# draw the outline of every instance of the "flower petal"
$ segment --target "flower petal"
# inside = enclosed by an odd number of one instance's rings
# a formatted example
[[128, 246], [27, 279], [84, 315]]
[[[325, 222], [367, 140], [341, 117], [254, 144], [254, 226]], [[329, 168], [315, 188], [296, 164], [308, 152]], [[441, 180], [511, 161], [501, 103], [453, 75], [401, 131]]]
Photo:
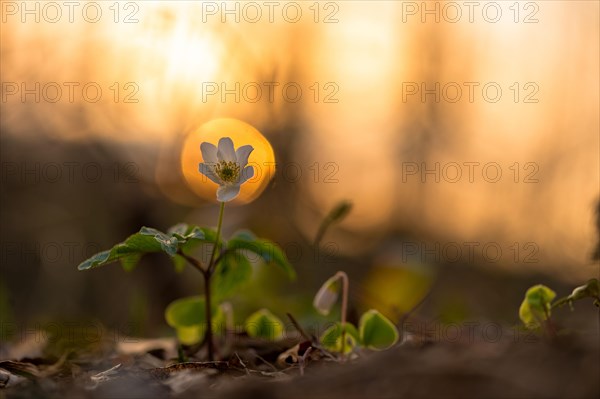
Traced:
[[212, 144], [207, 142], [203, 142], [200, 146], [201, 154], [202, 152], [203, 162], [208, 163], [215, 163], [218, 161], [217, 158], [217, 148], [216, 146]]
[[236, 151], [236, 155], [237, 161], [240, 167], [240, 169], [244, 169], [248, 162], [248, 160], [250, 153], [255, 149], [250, 145], [246, 145], [239, 147]]
[[217, 155], [218, 161], [236, 162], [236, 154], [234, 148], [233, 141], [228, 137], [224, 137], [219, 140], [218, 144], [218, 148]]
[[239, 194], [240, 190], [240, 186], [238, 185], [223, 185], [225, 186], [220, 186], [217, 190], [217, 200], [221, 202], [227, 202], [233, 200]]
[[242, 184], [253, 177], [254, 175], [254, 167], [252, 166], [247, 166], [242, 170], [238, 184]]
[[212, 166], [206, 163], [200, 163], [199, 166], [199, 172], [203, 174], [209, 178], [212, 181], [217, 184], [222, 185], [223, 183], [219, 177], [218, 177], [214, 171], [214, 166]]

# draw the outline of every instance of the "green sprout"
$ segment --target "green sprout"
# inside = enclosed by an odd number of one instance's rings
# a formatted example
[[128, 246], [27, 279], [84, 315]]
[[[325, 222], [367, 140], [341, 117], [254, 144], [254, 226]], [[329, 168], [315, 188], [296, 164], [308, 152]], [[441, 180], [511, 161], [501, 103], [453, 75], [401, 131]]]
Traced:
[[249, 336], [254, 338], [258, 338], [266, 340], [277, 340], [283, 337], [283, 322], [268, 310], [263, 308], [249, 316], [246, 320], [244, 324], [245, 329]]
[[328, 279], [321, 287], [314, 298], [313, 305], [318, 312], [324, 315], [328, 315], [337, 300], [340, 289], [339, 285], [341, 281], [342, 298], [341, 321], [328, 328], [320, 337], [320, 341], [323, 347], [333, 352], [339, 352], [344, 356], [350, 353], [358, 346], [378, 351], [387, 349], [396, 344], [399, 338], [399, 333], [394, 323], [378, 311], [374, 309], [369, 310], [361, 316], [358, 329], [352, 324], [346, 321], [347, 313], [349, 281], [347, 274], [339, 270], [335, 275]]
[[[216, 193], [217, 199], [220, 203], [218, 222], [216, 230], [206, 227], [192, 226], [181, 223], [172, 227], [165, 233], [152, 228], [145, 227], [110, 249], [99, 253], [84, 261], [78, 266], [78, 270], [87, 270], [119, 261], [127, 272], [134, 269], [144, 254], [162, 251], [171, 257], [176, 271], [181, 272], [188, 263], [202, 274], [204, 282], [204, 295], [178, 299], [170, 304], [165, 311], [165, 317], [168, 324], [175, 328], [179, 341], [186, 345], [193, 345], [204, 340], [207, 346], [208, 357], [211, 362], [214, 358], [213, 333], [218, 324], [227, 324], [227, 318], [231, 316], [231, 310], [221, 304], [217, 305], [213, 300], [223, 300], [243, 284], [249, 280], [252, 274], [252, 267], [248, 256], [255, 253], [263, 262], [280, 266], [290, 279], [295, 279], [295, 272], [282, 249], [272, 241], [256, 237], [253, 233], [246, 230], [238, 231], [227, 241], [221, 238], [221, 232], [225, 203], [231, 201], [239, 194], [241, 185], [254, 175], [253, 167], [247, 165], [249, 155], [254, 149], [248, 145], [240, 147], [235, 152], [231, 138], [225, 137], [219, 140], [218, 147], [206, 142], [200, 146], [204, 162], [199, 164], [199, 171], [219, 185]], [[207, 262], [201, 262], [193, 253], [203, 245], [212, 245], [210, 256]]]
[[558, 299], [552, 306], [557, 307], [563, 306], [564, 304], [568, 304], [573, 311], [573, 302], [577, 301], [582, 299], [589, 298], [593, 299], [593, 303], [596, 307], [600, 308], [600, 283], [598, 279], [590, 279], [584, 285], [576, 287], [569, 296]]
[[540, 327], [542, 323], [550, 319], [551, 311], [551, 302], [556, 297], [556, 293], [549, 288], [543, 285], [537, 285], [528, 289], [525, 295], [525, 297], [519, 309], [519, 314], [520, 318], [527, 327], [532, 329]]
[[344, 219], [351, 211], [353, 206], [351, 202], [343, 200], [339, 202], [325, 217], [321, 223], [316, 234], [314, 241], [314, 245], [317, 246], [319, 245], [329, 227], [338, 222]]
[[553, 302], [556, 294], [553, 290], [543, 285], [537, 285], [528, 289], [519, 310], [519, 317], [528, 329], [535, 329], [541, 327], [544, 323], [552, 334], [550, 323], [551, 310], [568, 304], [573, 311], [573, 302], [588, 298], [592, 299], [594, 305], [600, 309], [600, 284], [598, 280], [594, 278], [587, 281], [584, 285], [576, 287], [570, 295], [559, 299]]

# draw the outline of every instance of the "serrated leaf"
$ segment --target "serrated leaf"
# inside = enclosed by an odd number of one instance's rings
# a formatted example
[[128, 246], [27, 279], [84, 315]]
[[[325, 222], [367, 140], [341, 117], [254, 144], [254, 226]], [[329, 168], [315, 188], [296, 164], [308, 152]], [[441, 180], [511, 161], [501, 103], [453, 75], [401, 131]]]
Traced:
[[216, 232], [212, 229], [208, 228], [203, 228], [198, 226], [192, 225], [188, 225], [184, 223], [180, 223], [169, 228], [167, 234], [178, 238], [185, 241], [192, 240], [200, 240], [208, 242], [214, 242], [216, 236]]
[[217, 266], [213, 275], [213, 291], [216, 298], [223, 298], [231, 294], [236, 289], [248, 281], [252, 275], [252, 266], [246, 257], [242, 254], [238, 252], [227, 252]]
[[[176, 329], [177, 335], [180, 342], [186, 345], [192, 345], [201, 341], [204, 337], [207, 327], [206, 323], [205, 300], [203, 296], [193, 296], [176, 300], [169, 304], [165, 311], [165, 319], [168, 325]], [[221, 309], [213, 305], [212, 316], [212, 328], [214, 332], [219, 332], [224, 330], [224, 318]]]
[[146, 227], [141, 227], [140, 234], [144, 235], [153, 236], [156, 241], [160, 244], [162, 250], [171, 256], [173, 256], [177, 253], [178, 247], [180, 240], [178, 237], [168, 235], [155, 229]]
[[[197, 226], [188, 226], [183, 236], [179, 236], [185, 240], [184, 244], [180, 242], [179, 249], [186, 254], [190, 254], [192, 250], [199, 246], [201, 244], [214, 243], [216, 239], [216, 231], [209, 228], [205, 228]], [[178, 237], [178, 233], [174, 233], [174, 236]]]
[[188, 229], [188, 225], [185, 223], [179, 223], [173, 226], [172, 226], [167, 230], [167, 234], [169, 235], [173, 235], [177, 234], [182, 236], [185, 235]]
[[385, 350], [392, 346], [398, 341], [399, 335], [397, 328], [389, 319], [375, 309], [371, 309], [362, 315], [359, 323], [360, 339], [361, 342], [364, 347], [375, 350]]
[[526, 327], [531, 328], [536, 328], [540, 326], [541, 322], [547, 320], [551, 313], [551, 302], [556, 297], [556, 293], [549, 288], [543, 285], [537, 285], [528, 289], [525, 295], [525, 297], [519, 309], [519, 317]]
[[[324, 348], [334, 352], [342, 352], [342, 324], [339, 322], [325, 330], [319, 339]], [[360, 341], [359, 333], [355, 326], [350, 323], [344, 323], [345, 331], [344, 338], [345, 336], [344, 354], [351, 353]]]
[[185, 235], [184, 237], [188, 240], [194, 239], [214, 242], [214, 236], [211, 240], [207, 239], [207, 236], [214, 235], [210, 233], [214, 233], [215, 238], [216, 236], [216, 232], [215, 232], [211, 229], [206, 228], [202, 228], [195, 226], [193, 226]]
[[248, 317], [245, 322], [245, 329], [249, 336], [269, 340], [277, 340], [281, 338], [283, 334], [283, 322], [268, 310], [263, 308]]
[[282, 268], [290, 279], [294, 279], [296, 275], [292, 265], [289, 262], [283, 250], [275, 243], [269, 240], [257, 238], [251, 233], [247, 231], [240, 231], [233, 236], [227, 243], [227, 249], [235, 251], [246, 250], [254, 253], [261, 257], [265, 263], [272, 263]]
[[[153, 236], [142, 234], [138, 232], [138, 233], [132, 235], [123, 242], [115, 245], [112, 249], [103, 251], [95, 255], [83, 262], [78, 266], [78, 270], [86, 270], [111, 263], [125, 257], [130, 257], [135, 254], [141, 254], [162, 251], [162, 246]], [[126, 261], [127, 267], [133, 266], [132, 257], [130, 260]]]
[[[153, 228], [146, 227], [142, 227], [139, 232], [130, 236], [124, 241], [115, 245], [111, 249], [103, 251], [82, 262], [78, 267], [79, 270], [85, 270], [101, 266], [120, 260], [123, 267], [126, 271], [132, 270], [137, 264], [142, 256], [147, 253], [160, 252], [164, 252], [174, 258], [179, 249], [187, 248], [197, 242], [202, 242], [206, 241], [207, 235], [211, 235], [211, 229], [205, 229], [195, 226], [188, 226], [183, 224], [179, 224], [169, 229], [170, 234], [167, 234]], [[181, 269], [184, 265], [183, 259], [175, 260], [176, 268]], [[216, 237], [216, 233], [212, 233], [212, 235]]]
[[83, 262], [78, 266], [78, 270], [86, 270], [103, 264], [107, 263], [111, 253], [111, 250], [105, 250], [94, 255]]

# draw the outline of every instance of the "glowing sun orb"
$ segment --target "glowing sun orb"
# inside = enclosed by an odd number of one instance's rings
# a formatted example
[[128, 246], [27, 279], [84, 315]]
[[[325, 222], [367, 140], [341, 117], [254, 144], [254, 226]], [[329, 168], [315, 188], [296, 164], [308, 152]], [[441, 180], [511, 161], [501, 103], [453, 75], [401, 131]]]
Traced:
[[253, 201], [264, 191], [275, 172], [275, 158], [273, 150], [268, 140], [254, 127], [242, 121], [230, 118], [223, 118], [209, 121], [203, 124], [189, 133], [184, 142], [181, 157], [181, 165], [183, 176], [190, 189], [201, 198], [211, 201], [216, 202], [216, 190], [218, 185], [199, 172], [199, 163], [204, 162], [200, 149], [201, 142], [209, 142], [216, 146], [222, 137], [228, 137], [232, 139], [235, 149], [250, 144], [254, 149], [250, 155], [248, 162], [254, 169], [254, 176], [246, 182], [241, 185], [240, 194], [231, 203], [244, 204]]

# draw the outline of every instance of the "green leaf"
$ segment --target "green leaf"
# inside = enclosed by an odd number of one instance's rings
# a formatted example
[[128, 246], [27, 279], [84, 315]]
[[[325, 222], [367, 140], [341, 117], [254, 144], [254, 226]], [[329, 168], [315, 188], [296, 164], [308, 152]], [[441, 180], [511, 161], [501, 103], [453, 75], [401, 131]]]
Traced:
[[[136, 266], [143, 255], [147, 253], [160, 252], [164, 252], [174, 258], [178, 250], [185, 248], [195, 242], [205, 241], [210, 234], [210, 229], [203, 229], [196, 226], [188, 226], [183, 224], [179, 224], [169, 229], [169, 233], [164, 233], [153, 228], [146, 227], [142, 227], [139, 232], [130, 236], [124, 241], [112, 247], [111, 249], [103, 251], [82, 262], [78, 267], [79, 270], [86, 270], [105, 265], [120, 260], [124, 269], [129, 272]], [[183, 259], [174, 260], [176, 267], [181, 267]]]
[[[187, 255], [191, 255], [194, 249], [198, 247], [199, 245], [209, 243], [214, 243], [216, 238], [216, 231], [212, 229], [180, 223], [168, 229], [168, 233], [180, 239], [179, 250]], [[176, 254], [172, 259], [176, 272], [181, 273], [185, 268], [187, 261], [180, 255]]]
[[343, 200], [338, 203], [330, 212], [326, 217], [332, 222], [338, 222], [342, 220], [349, 214], [352, 209], [352, 203], [346, 200]]
[[269, 240], [257, 238], [249, 231], [240, 231], [233, 236], [227, 243], [227, 249], [234, 251], [246, 250], [256, 254], [262, 258], [267, 263], [272, 263], [282, 268], [286, 273], [290, 279], [294, 279], [296, 275], [294, 270], [283, 250], [275, 243]]
[[94, 255], [80, 264], [78, 267], [78, 270], [85, 270], [107, 263], [108, 260], [111, 254], [111, 250], [105, 250]]
[[170, 236], [166, 234], [155, 229], [146, 227], [142, 227], [139, 233], [143, 235], [153, 236], [156, 241], [160, 244], [162, 250], [171, 256], [175, 255], [177, 251], [179, 242], [179, 238], [174, 236]]
[[[344, 329], [342, 329], [342, 324], [339, 322], [325, 330], [319, 339], [324, 348], [334, 352], [342, 352], [342, 333]], [[354, 325], [350, 323], [345, 323], [345, 336], [344, 354], [351, 353], [360, 341], [359, 333]]]
[[[175, 328], [180, 342], [186, 345], [192, 345], [201, 341], [204, 337], [207, 327], [206, 323], [205, 300], [203, 296], [193, 296], [176, 300], [169, 304], [165, 311], [165, 318], [169, 326]], [[214, 332], [219, 332], [224, 330], [224, 317], [220, 307], [212, 306], [212, 328]]]
[[193, 296], [178, 299], [170, 303], [166, 309], [165, 314], [165, 318], [168, 324], [173, 327], [191, 327], [205, 322], [205, 302], [203, 296]]
[[169, 234], [180, 239], [180, 241], [185, 241], [184, 245], [190, 242], [214, 242], [216, 238], [216, 232], [214, 229], [202, 227], [181, 223], [176, 225], [169, 228], [168, 233]]
[[176, 272], [179, 273], [183, 272], [184, 269], [187, 264], [187, 260], [181, 256], [179, 255], [175, 255], [172, 259], [174, 267]]
[[131, 270], [135, 265], [139, 259], [131, 255], [163, 251], [161, 244], [154, 237], [147, 234], [142, 234], [141, 231], [130, 236], [123, 242], [115, 245], [112, 249], [100, 252], [83, 262], [78, 266], [78, 270], [85, 270], [108, 264], [123, 258], [128, 258], [124, 263], [126, 269]]
[[242, 254], [238, 252], [226, 252], [214, 271], [212, 283], [213, 291], [216, 298], [223, 298], [229, 295], [235, 290], [252, 278], [252, 266], [246, 257]]
[[335, 223], [339, 222], [345, 218], [351, 211], [353, 206], [351, 202], [344, 200], [335, 205], [331, 210], [325, 217], [318, 228], [316, 236], [314, 242], [317, 246], [321, 241], [329, 227]]
[[269, 340], [277, 340], [281, 338], [283, 334], [283, 322], [268, 310], [263, 308], [248, 317], [245, 322], [245, 329], [249, 336]]
[[519, 309], [519, 317], [526, 327], [531, 328], [536, 328], [541, 326], [541, 322], [547, 320], [551, 313], [551, 302], [556, 297], [556, 293], [549, 288], [543, 285], [537, 285], [528, 289], [525, 295], [525, 297]]
[[119, 259], [124, 270], [128, 272], [132, 271], [139, 262], [143, 254], [139, 253], [133, 253], [133, 254], [125, 256]]
[[167, 229], [167, 234], [169, 235], [173, 235], [177, 234], [183, 236], [187, 233], [189, 226], [185, 223], [179, 223]]
[[233, 240], [238, 239], [248, 241], [253, 241], [257, 239], [257, 237], [251, 231], [247, 230], [238, 230], [232, 237]]
[[398, 341], [399, 335], [397, 328], [392, 322], [377, 310], [371, 309], [363, 314], [359, 322], [360, 340], [363, 346], [375, 350], [384, 350], [392, 346]]

